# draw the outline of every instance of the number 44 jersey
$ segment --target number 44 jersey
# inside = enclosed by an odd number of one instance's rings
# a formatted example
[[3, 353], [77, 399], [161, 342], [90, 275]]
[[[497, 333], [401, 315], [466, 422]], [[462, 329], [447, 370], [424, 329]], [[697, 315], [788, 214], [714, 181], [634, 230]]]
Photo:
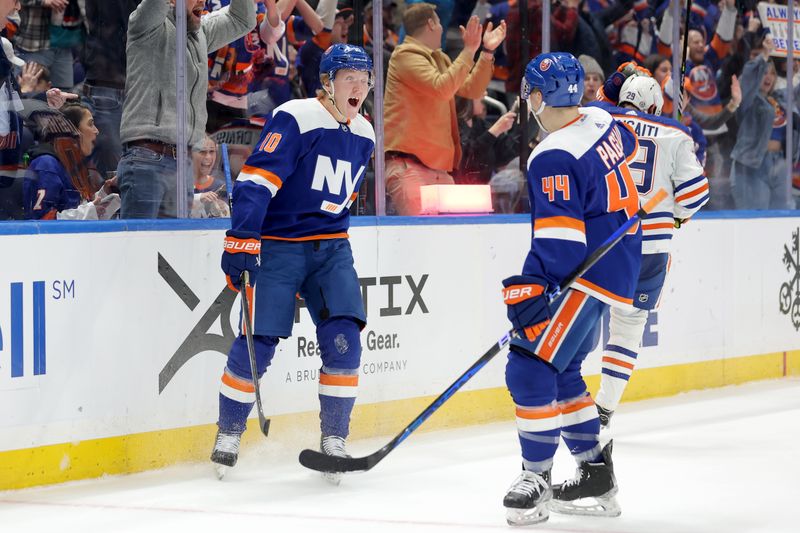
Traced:
[[709, 185], [702, 166], [695, 155], [694, 144], [689, 130], [679, 122], [671, 118], [651, 115], [634, 109], [616, 107], [603, 101], [591, 104], [609, 112], [614, 118], [627, 124], [635, 131], [639, 142], [639, 149], [636, 157], [629, 164], [631, 174], [637, 187], [642, 205], [662, 187], [668, 195], [657, 208], [642, 221], [642, 251], [646, 254], [670, 252], [670, 243], [674, 229], [674, 220], [686, 221], [709, 201]]
[[[580, 108], [577, 119], [547, 136], [533, 151], [528, 161], [528, 183], [533, 228], [531, 247], [523, 269], [524, 274], [545, 277], [549, 287], [557, 286], [616, 230], [639, 210], [639, 198], [628, 164], [637, 155], [638, 145], [635, 133], [599, 107]], [[573, 287], [611, 305], [627, 307], [631, 304], [641, 262], [641, 231], [636, 224], [627, 235], [577, 281]]]

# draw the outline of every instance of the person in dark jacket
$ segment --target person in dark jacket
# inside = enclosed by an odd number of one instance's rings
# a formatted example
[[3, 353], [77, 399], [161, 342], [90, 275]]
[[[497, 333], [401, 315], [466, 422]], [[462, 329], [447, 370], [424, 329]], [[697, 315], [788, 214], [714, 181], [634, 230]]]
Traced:
[[83, 86], [84, 101], [92, 107], [98, 128], [104, 133], [98, 139], [93, 158], [96, 167], [104, 175], [110, 171], [115, 171], [122, 153], [122, 144], [120, 140], [120, 126], [125, 96], [126, 70], [126, 49], [128, 26], [128, 19], [142, 0], [86, 0], [86, 17], [87, 33], [83, 53], [82, 62], [86, 70], [86, 79]]
[[515, 123], [517, 113], [513, 110], [504, 114], [490, 126], [486, 119], [486, 106], [481, 99], [467, 99], [456, 95], [456, 107], [462, 151], [462, 157], [458, 168], [453, 174], [454, 181], [459, 184], [488, 184], [494, 172], [500, 167], [505, 165], [519, 154], [519, 133], [511, 130]]

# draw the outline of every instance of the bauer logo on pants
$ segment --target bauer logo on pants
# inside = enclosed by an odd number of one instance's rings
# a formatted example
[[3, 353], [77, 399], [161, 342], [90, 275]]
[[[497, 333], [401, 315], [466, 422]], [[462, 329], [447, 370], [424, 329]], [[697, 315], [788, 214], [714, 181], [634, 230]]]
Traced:
[[789, 277], [790, 278], [781, 285], [779, 297], [780, 312], [790, 316], [791, 321], [796, 330], [800, 330], [800, 227], [792, 233], [791, 250], [788, 245], [784, 245], [784, 252], [782, 260], [786, 268]]

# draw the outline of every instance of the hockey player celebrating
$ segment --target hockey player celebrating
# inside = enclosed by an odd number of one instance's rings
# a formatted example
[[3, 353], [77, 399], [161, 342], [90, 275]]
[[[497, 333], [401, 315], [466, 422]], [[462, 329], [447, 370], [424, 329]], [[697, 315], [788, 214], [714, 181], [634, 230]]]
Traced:
[[[246, 270], [255, 281], [251, 300], [257, 369], [260, 376], [267, 370], [280, 338], [291, 336], [297, 293], [304, 298], [315, 327], [322, 360], [319, 383], [322, 452], [345, 457], [345, 440], [348, 435], [350, 416], [356, 397], [361, 350], [360, 331], [365, 325], [366, 318], [348, 235], [350, 207], [356, 197], [374, 148], [374, 130], [358, 112], [372, 85], [372, 60], [360, 47], [337, 43], [324, 53], [320, 65], [320, 79], [323, 87], [314, 98], [290, 101], [276, 108], [266, 123], [257, 146], [244, 165], [233, 189], [232, 229], [227, 232], [221, 264], [231, 287], [238, 291], [240, 274]], [[240, 334], [232, 345], [222, 378], [217, 436], [211, 459], [217, 465], [232, 467], [237, 461], [240, 439], [256, 397], [245, 335]]]
[[[582, 362], [599, 337], [599, 321], [607, 306], [631, 306], [641, 255], [641, 233], [637, 226], [549, 306], [546, 296], [615, 231], [637, 212], [640, 204], [627, 161], [637, 153], [636, 135], [600, 108], [578, 108], [583, 92], [584, 70], [576, 58], [566, 53], [543, 53], [532, 60], [525, 69], [522, 93], [541, 128], [551, 134], [535, 148], [528, 161], [527, 172], [533, 227], [532, 241], [521, 274], [503, 281], [508, 316], [519, 336], [512, 341], [506, 369], [506, 382], [516, 407], [516, 417], [524, 468], [503, 499], [509, 525], [527, 525], [548, 520], [549, 508], [564, 513], [616, 516], [621, 512], [614, 496], [617, 490], [611, 458], [611, 443], [601, 449], [598, 437], [600, 427], [598, 414], [580, 371]], [[550, 487], [550, 469], [561, 437], [578, 463], [576, 478]]]
[[660, 205], [660, 210], [649, 214], [642, 223], [642, 263], [632, 308], [611, 308], [610, 335], [602, 360], [601, 386], [596, 401], [602, 427], [607, 427], [633, 371], [649, 311], [657, 309], [670, 263], [670, 241], [674, 230], [691, 217], [709, 200], [709, 185], [702, 166], [697, 159], [690, 131], [682, 124], [670, 118], [660, 116], [663, 100], [661, 88], [654, 78], [641, 74], [636, 74], [626, 79], [619, 92], [619, 108], [605, 102], [596, 102], [590, 105], [601, 107], [633, 128], [639, 139], [639, 150], [637, 156], [629, 165], [643, 205], [662, 187], [669, 195]]

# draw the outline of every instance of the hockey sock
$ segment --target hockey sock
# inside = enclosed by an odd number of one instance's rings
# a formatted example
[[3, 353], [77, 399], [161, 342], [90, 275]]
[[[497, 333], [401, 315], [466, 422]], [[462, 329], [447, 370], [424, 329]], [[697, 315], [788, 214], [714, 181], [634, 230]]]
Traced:
[[357, 396], [358, 377], [357, 370], [352, 370], [350, 374], [345, 374], [343, 370], [323, 367], [320, 374], [319, 385], [320, 415], [322, 435], [327, 436], [333, 435], [345, 438], [349, 435], [350, 416]]
[[236, 376], [226, 367], [222, 380], [219, 397], [219, 415], [218, 426], [221, 431], [227, 433], [241, 433], [245, 431], [247, 418], [255, 402], [255, 390], [252, 380]]
[[505, 375], [506, 383], [516, 406], [516, 421], [522, 453], [524, 469], [536, 472], [544, 472], [551, 468], [554, 456], [559, 443], [561, 420], [561, 414], [556, 401], [556, 369], [535, 356], [521, 353], [513, 346], [508, 357]]
[[607, 344], [602, 360], [601, 385], [597, 395], [597, 403], [609, 410], [614, 411], [617, 407], [635, 367], [637, 352], [617, 345]]
[[596, 462], [601, 460], [601, 448], [599, 440], [600, 423], [596, 407], [591, 397], [587, 392], [581, 396], [560, 402], [559, 406], [561, 414], [561, 436], [573, 457], [579, 462]]
[[596, 398], [596, 403], [610, 411], [616, 410], [636, 364], [639, 347], [649, 312], [638, 309], [630, 311], [613, 308], [610, 314], [610, 335], [608, 343], [605, 348], [602, 360], [601, 385]]
[[[218, 426], [222, 432], [239, 433], [245, 431], [247, 418], [255, 402], [255, 389], [252, 378], [249, 355], [245, 336], [239, 335], [234, 341], [230, 350], [226, 367], [221, 379], [221, 383], [219, 399], [219, 415]], [[254, 339], [254, 346], [259, 376], [264, 373], [272, 358], [279, 339], [275, 337], [256, 335]]]
[[524, 469], [539, 473], [549, 470], [552, 466], [555, 453], [559, 443], [560, 429], [560, 412], [556, 403], [552, 402], [549, 406], [531, 407], [516, 406], [516, 420], [522, 453]]
[[319, 389], [321, 431], [323, 436], [333, 435], [345, 438], [349, 435], [350, 418], [357, 394], [361, 350], [360, 335], [360, 325], [354, 320], [347, 317], [334, 317], [323, 322], [318, 326], [317, 334], [323, 365], [320, 372]]

